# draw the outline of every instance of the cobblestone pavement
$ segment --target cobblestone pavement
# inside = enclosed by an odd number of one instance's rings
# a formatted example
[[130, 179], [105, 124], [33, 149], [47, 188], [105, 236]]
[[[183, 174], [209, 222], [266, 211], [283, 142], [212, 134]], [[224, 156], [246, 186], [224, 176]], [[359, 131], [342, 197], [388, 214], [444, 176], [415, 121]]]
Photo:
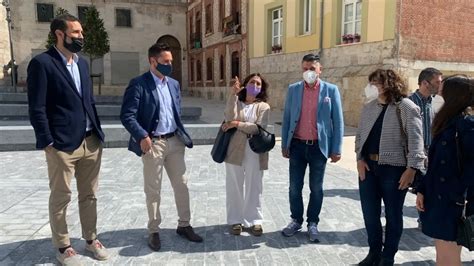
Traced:
[[[225, 172], [224, 165], [211, 162], [209, 154], [211, 146], [198, 146], [186, 152], [192, 213], [192, 225], [206, 240], [202, 243], [191, 243], [179, 237], [175, 232], [177, 217], [172, 190], [166, 176], [163, 184], [161, 209], [163, 221], [161, 235], [163, 248], [158, 252], [151, 252], [146, 243], [147, 235], [146, 226], [147, 218], [143, 188], [141, 159], [124, 149], [105, 149], [101, 171], [100, 188], [98, 195], [98, 224], [99, 238], [110, 251], [112, 256], [107, 262], [97, 262], [84, 252], [84, 241], [80, 239], [80, 229], [77, 204], [77, 192], [73, 191], [73, 202], [68, 210], [68, 221], [72, 243], [80, 253], [85, 264], [142, 265], [341, 265], [354, 264], [363, 259], [368, 250], [360, 206], [355, 172], [340, 167], [336, 164], [329, 164], [325, 178], [325, 194], [320, 225], [321, 236], [318, 244], [309, 243], [305, 231], [289, 238], [283, 237], [279, 231], [289, 220], [288, 191], [288, 161], [282, 158], [277, 148], [270, 154], [270, 168], [264, 175], [263, 209], [265, 218], [263, 226], [264, 234], [261, 238], [244, 233], [240, 236], [228, 235], [225, 217]], [[40, 151], [25, 152], [0, 152], [0, 265], [56, 264], [55, 253], [51, 243], [47, 209], [49, 192], [44, 154]], [[416, 227], [416, 211], [414, 207], [414, 195], [407, 196], [405, 211], [405, 228], [396, 261], [405, 265], [428, 265], [434, 263], [435, 254], [431, 239], [426, 238]], [[474, 265], [473, 255], [464, 250], [462, 256], [465, 265]], [[305, 195], [309, 194], [305, 185]]]

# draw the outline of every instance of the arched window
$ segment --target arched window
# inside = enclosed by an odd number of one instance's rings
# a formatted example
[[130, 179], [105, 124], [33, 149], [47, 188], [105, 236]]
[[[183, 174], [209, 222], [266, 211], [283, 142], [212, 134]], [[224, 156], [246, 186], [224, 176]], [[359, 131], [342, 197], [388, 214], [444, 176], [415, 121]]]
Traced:
[[213, 79], [213, 64], [212, 57], [208, 57], [210, 58], [207, 58], [206, 63], [206, 73], [207, 73], [206, 77], [208, 81], [212, 81]]
[[205, 24], [206, 34], [208, 33], [212, 33], [213, 29], [212, 30], [213, 19], [212, 8], [212, 4], [208, 4], [206, 7], [205, 12], [206, 12], [205, 17], [206, 19]]
[[197, 74], [196, 72], [197, 81], [201, 81], [202, 79], [202, 68], [201, 61], [199, 60], [197, 60]]
[[231, 78], [233, 78], [236, 76], [240, 78], [240, 63], [239, 52], [236, 51], [231, 54], [231, 71], [232, 75]]
[[225, 56], [221, 55], [219, 61], [220, 76], [220, 80], [224, 80], [225, 76], [225, 70], [224, 57]]
[[191, 59], [190, 62], [190, 81], [193, 82], [194, 80], [194, 59]]
[[197, 38], [200, 42], [201, 38], [201, 16], [200, 12], [197, 12], [196, 15], [195, 33], [195, 38]]

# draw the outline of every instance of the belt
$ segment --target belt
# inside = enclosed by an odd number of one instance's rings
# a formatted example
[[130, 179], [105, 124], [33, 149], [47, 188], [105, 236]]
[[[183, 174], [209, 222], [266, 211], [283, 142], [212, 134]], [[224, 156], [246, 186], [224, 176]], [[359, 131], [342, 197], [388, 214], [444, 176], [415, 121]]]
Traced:
[[153, 136], [152, 140], [153, 139], [167, 139], [172, 137], [176, 135], [175, 134], [173, 131], [172, 133], [168, 133], [163, 135], [159, 135]]
[[368, 158], [373, 161], [379, 161], [379, 154], [368, 154]]
[[293, 138], [294, 141], [301, 142], [307, 145], [312, 145], [316, 144], [318, 140], [317, 139], [313, 140], [305, 140], [301, 139]]
[[93, 132], [93, 130], [88, 130], [90, 131], [86, 131], [85, 136], [86, 138], [91, 136]]

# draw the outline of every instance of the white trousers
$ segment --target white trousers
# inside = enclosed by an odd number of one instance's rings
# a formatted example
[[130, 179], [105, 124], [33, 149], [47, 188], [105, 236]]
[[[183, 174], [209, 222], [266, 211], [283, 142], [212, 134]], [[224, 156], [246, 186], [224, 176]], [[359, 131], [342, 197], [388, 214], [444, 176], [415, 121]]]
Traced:
[[226, 163], [226, 199], [227, 221], [228, 225], [239, 224], [243, 224], [244, 227], [250, 227], [257, 224], [261, 225], [263, 218], [261, 206], [261, 200], [263, 184], [263, 171], [260, 170], [259, 155], [251, 150], [247, 141], [242, 166]]

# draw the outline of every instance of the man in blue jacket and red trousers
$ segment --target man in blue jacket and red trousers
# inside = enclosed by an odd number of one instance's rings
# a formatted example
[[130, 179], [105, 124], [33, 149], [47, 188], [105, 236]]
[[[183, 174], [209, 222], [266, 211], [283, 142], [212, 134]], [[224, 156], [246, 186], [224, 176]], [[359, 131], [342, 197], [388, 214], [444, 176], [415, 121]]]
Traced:
[[163, 167], [168, 175], [173, 189], [179, 218], [176, 233], [193, 242], [202, 242], [202, 238], [196, 234], [190, 224], [190, 212], [189, 193], [185, 174], [186, 168], [184, 157], [185, 147], [192, 148], [193, 144], [180, 119], [181, 111], [180, 87], [178, 82], [170, 77], [173, 59], [168, 45], [163, 43], [156, 43], [149, 48], [148, 55], [150, 70], [142, 75], [131, 80], [125, 92], [120, 116], [123, 125], [131, 135], [128, 149], [142, 158], [143, 166], [145, 193], [149, 220], [148, 225], [149, 236], [148, 245], [152, 250], [157, 251], [161, 248], [159, 233], [161, 221], [160, 206], [160, 197], [163, 172]]
[[341, 101], [339, 91], [336, 85], [322, 81], [319, 77], [322, 67], [319, 61], [319, 56], [312, 54], [306, 54], [302, 60], [303, 80], [290, 85], [287, 92], [282, 125], [282, 156], [289, 159], [289, 173], [290, 177], [289, 196], [291, 216], [292, 220], [282, 231], [283, 236], [292, 236], [302, 229], [304, 210], [302, 192], [306, 168], [309, 164], [309, 181], [310, 193], [307, 211], [308, 237], [311, 242], [317, 242], [319, 233], [317, 226], [319, 222], [319, 215], [322, 207], [323, 197], [323, 179], [328, 158], [333, 162], [340, 161], [344, 126]]
[[55, 40], [55, 45], [45, 52], [35, 57], [30, 61], [27, 71], [28, 99], [30, 120], [36, 134], [36, 147], [45, 151], [51, 192], [49, 200], [49, 215], [53, 244], [59, 251], [56, 257], [64, 265], [83, 265], [71, 245], [66, 220], [66, 211], [71, 199], [71, 180], [74, 174], [77, 181], [80, 220], [82, 229], [82, 237], [87, 241], [86, 250], [91, 251], [96, 259], [103, 260], [108, 259], [108, 252], [97, 238], [96, 226], [97, 220], [96, 194], [101, 160], [104, 137], [95, 106], [92, 87], [87, 62], [76, 54], [83, 48], [83, 32], [81, 24], [74, 16], [67, 14], [55, 18], [50, 25], [50, 34]]

